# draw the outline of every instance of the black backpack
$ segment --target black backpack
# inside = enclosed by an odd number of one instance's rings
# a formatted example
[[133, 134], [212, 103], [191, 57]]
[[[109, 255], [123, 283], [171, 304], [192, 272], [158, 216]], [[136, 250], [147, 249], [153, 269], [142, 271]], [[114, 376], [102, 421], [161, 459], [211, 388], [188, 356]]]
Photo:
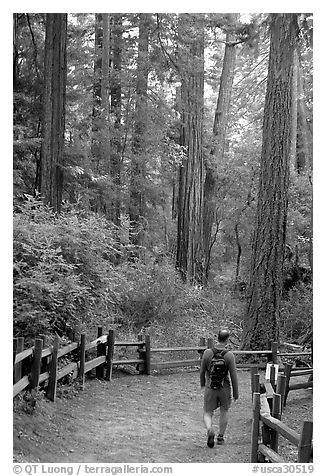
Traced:
[[213, 356], [211, 362], [209, 371], [210, 383], [210, 388], [214, 389], [214, 390], [223, 388], [224, 381], [228, 373], [228, 368], [225, 361], [224, 356], [229, 350], [223, 349], [219, 349], [213, 348]]

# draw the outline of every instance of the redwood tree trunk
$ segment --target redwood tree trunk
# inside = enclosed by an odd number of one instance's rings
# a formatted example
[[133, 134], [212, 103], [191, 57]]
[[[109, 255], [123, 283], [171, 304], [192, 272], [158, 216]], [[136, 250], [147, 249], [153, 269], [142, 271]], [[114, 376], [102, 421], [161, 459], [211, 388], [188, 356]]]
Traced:
[[[223, 62], [223, 66], [220, 81], [220, 86], [216, 108], [213, 128], [214, 142], [211, 152], [211, 159], [205, 163], [206, 173], [204, 188], [204, 214], [203, 237], [205, 261], [204, 268], [205, 283], [208, 279], [211, 253], [214, 237], [212, 237], [213, 225], [217, 222], [216, 213], [218, 199], [217, 195], [218, 179], [218, 169], [223, 160], [229, 113], [234, 75], [235, 71], [236, 47], [232, 42], [233, 36], [230, 32], [226, 34], [226, 43]], [[232, 21], [237, 21], [237, 14], [232, 14]]]
[[[101, 120], [102, 96], [102, 68], [103, 46], [103, 15], [98, 12], [95, 16], [95, 40], [94, 63], [93, 95], [92, 127], [92, 140], [91, 144], [92, 160], [94, 164], [94, 168], [99, 174], [101, 170], [101, 164], [103, 156], [103, 145], [100, 138]], [[96, 208], [101, 208], [101, 205], [97, 204]]]
[[102, 67], [103, 45], [103, 15], [98, 13], [99, 14], [95, 14], [95, 48], [94, 71], [93, 96], [94, 101], [93, 106], [93, 118], [100, 115], [100, 110], [102, 103]]
[[101, 85], [100, 83], [101, 91], [101, 107], [105, 121], [109, 120], [108, 119], [109, 113], [109, 68], [110, 46], [110, 15], [107, 13], [103, 13], [102, 16], [103, 29], [102, 40], [102, 50], [101, 73]]
[[293, 69], [293, 74], [292, 97], [292, 134], [291, 143], [290, 158], [290, 162], [296, 169], [297, 161], [297, 143], [298, 121], [298, 52], [296, 51], [294, 52]]
[[115, 119], [114, 120], [114, 126], [111, 137], [111, 143], [110, 168], [110, 172], [114, 186], [113, 195], [110, 208], [110, 218], [118, 227], [120, 224], [120, 199], [121, 177], [121, 154], [122, 150], [121, 143], [121, 113], [122, 89], [121, 85], [122, 43], [122, 14], [112, 14], [112, 72], [110, 85], [111, 95], [111, 113]]
[[[13, 17], [13, 91], [15, 92], [17, 88], [18, 72], [18, 65], [19, 55], [17, 47], [17, 40], [18, 20], [18, 14], [14, 12]], [[14, 101], [14, 105], [15, 107], [15, 103]]]
[[131, 243], [135, 246], [133, 254], [133, 257], [139, 257], [139, 253], [136, 248], [141, 246], [143, 241], [145, 205], [142, 189], [142, 183], [145, 176], [145, 168], [146, 134], [148, 117], [147, 116], [147, 100], [148, 78], [149, 70], [148, 57], [150, 25], [151, 15], [146, 13], [141, 13], [139, 20], [139, 37], [137, 67], [136, 102], [135, 109], [135, 120], [133, 142], [133, 155], [131, 167], [130, 186], [130, 202], [129, 213], [131, 226], [130, 239]]
[[65, 103], [67, 70], [66, 65], [67, 14], [47, 14], [46, 21], [45, 57], [44, 72], [44, 90], [43, 105], [44, 109], [43, 118], [43, 139], [41, 155], [41, 182], [40, 186], [41, 194], [46, 202], [56, 211], [60, 211], [62, 199], [63, 181], [63, 154], [65, 122]]
[[296, 49], [294, 53], [293, 87], [293, 102], [292, 106], [293, 114], [293, 136], [291, 146], [291, 162], [294, 166], [298, 174], [299, 174], [308, 168], [312, 167], [312, 134], [307, 119], [307, 110], [305, 102], [305, 95], [303, 83], [303, 77], [298, 50]]
[[253, 242], [248, 299], [243, 344], [245, 348], [258, 349], [267, 348], [270, 342], [278, 339], [278, 327], [280, 315], [280, 304], [282, 289], [283, 266], [288, 202], [289, 171], [292, 131], [292, 116], [293, 56], [296, 42], [297, 26], [297, 14], [271, 14], [271, 38], [268, 77], [264, 114], [262, 152], [261, 156], [259, 188], [255, 230]]
[[186, 148], [187, 156], [182, 163], [179, 170], [178, 215], [177, 247], [176, 264], [184, 280], [194, 283], [203, 283], [203, 249], [202, 245], [203, 235], [203, 191], [204, 177], [203, 154], [203, 109], [204, 87], [204, 30], [198, 15], [182, 14], [180, 18], [180, 32], [183, 37], [184, 44], [182, 48], [180, 60], [181, 78], [182, 127], [181, 136], [181, 144]]
[[311, 154], [312, 142], [312, 136], [308, 125], [307, 118], [307, 114], [305, 100], [305, 96], [303, 84], [303, 80], [302, 69], [298, 58], [297, 75], [298, 98], [297, 119], [297, 144], [296, 167], [297, 172], [300, 173], [306, 169], [312, 166]]

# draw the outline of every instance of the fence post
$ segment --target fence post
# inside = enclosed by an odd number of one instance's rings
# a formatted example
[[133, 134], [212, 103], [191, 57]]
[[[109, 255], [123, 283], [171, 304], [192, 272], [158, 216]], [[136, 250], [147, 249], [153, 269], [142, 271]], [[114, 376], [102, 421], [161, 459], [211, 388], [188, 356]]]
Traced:
[[[199, 342], [199, 347], [205, 347], [206, 343], [206, 341], [204, 337], [200, 337]], [[203, 350], [198, 350], [199, 356], [200, 354], [200, 358], [201, 360], [204, 352]]]
[[42, 353], [43, 345], [43, 340], [41, 339], [35, 339], [34, 349], [33, 356], [31, 371], [30, 378], [30, 385], [31, 389], [37, 388], [39, 383], [40, 370]]
[[46, 397], [52, 401], [55, 401], [56, 396], [57, 380], [57, 368], [58, 356], [59, 342], [60, 340], [58, 335], [56, 335], [54, 339], [53, 347], [52, 352], [52, 356], [50, 366], [50, 374], [48, 387]]
[[145, 351], [146, 349], [145, 357], [146, 367], [145, 365], [146, 370], [145, 371], [147, 375], [150, 375], [151, 373], [151, 348], [150, 337], [149, 335], [145, 335]]
[[[47, 358], [42, 358], [41, 360], [40, 373], [46, 372], [48, 363], [48, 358], [46, 357]], [[42, 339], [42, 348], [43, 350], [46, 346], [46, 335], [44, 334], [40, 334], [39, 337], [39, 339]]]
[[[271, 442], [271, 430], [264, 422], [262, 425], [262, 442], [265, 446], [269, 446]], [[265, 462], [266, 460], [265, 456], [263, 454], [259, 454], [258, 457], [258, 461], [261, 462]]]
[[107, 351], [106, 372], [106, 379], [110, 381], [112, 378], [112, 368], [114, 349], [115, 335], [115, 331], [111, 329], [110, 329], [108, 334], [107, 343], [108, 348]]
[[273, 364], [277, 364], [278, 359], [277, 354], [278, 350], [278, 346], [277, 342], [273, 342], [271, 343], [272, 357], [272, 362]]
[[269, 380], [271, 385], [272, 385], [274, 392], [276, 387], [275, 382], [275, 368], [274, 363], [273, 363], [270, 368], [270, 376]]
[[260, 384], [259, 379], [260, 381], [260, 375], [257, 373], [253, 375], [252, 386], [252, 390], [253, 394], [255, 393], [259, 393], [260, 395]]
[[260, 409], [260, 393], [256, 392], [254, 392], [253, 397], [253, 415], [251, 435], [251, 463], [255, 463], [258, 462], [258, 443], [259, 431]]
[[313, 368], [313, 340], [311, 343], [311, 350], [310, 348], [311, 354], [311, 365]]
[[86, 341], [86, 337], [84, 332], [80, 336], [80, 349], [79, 347], [80, 355], [80, 363], [78, 375], [79, 379], [80, 379], [81, 385], [82, 390], [84, 390], [85, 380], [85, 357], [86, 351], [85, 353]]
[[74, 342], [75, 340], [75, 332], [73, 328], [69, 327], [68, 327], [66, 331], [67, 336], [70, 341], [71, 339], [71, 342]]
[[258, 390], [255, 386], [255, 374], [258, 374], [258, 367], [256, 366], [254, 366], [250, 368], [251, 374], [251, 389], [252, 395], [255, 391], [258, 392], [259, 392], [259, 387]]
[[305, 421], [303, 425], [303, 427], [298, 447], [298, 463], [302, 463], [309, 462], [311, 457], [312, 451], [312, 446], [313, 426], [313, 422], [309, 421]]
[[207, 347], [211, 349], [214, 347], [214, 342], [213, 338], [208, 338], [207, 341]]
[[42, 344], [43, 348], [45, 348], [46, 340], [46, 335], [44, 334], [40, 334], [39, 337], [39, 339], [42, 339]]
[[284, 403], [285, 389], [286, 383], [286, 379], [285, 375], [281, 374], [278, 374], [278, 376], [276, 388], [276, 393], [281, 395], [281, 405], [282, 403], [281, 409], [281, 413], [283, 410]]
[[[265, 396], [264, 394], [260, 396], [260, 417], [263, 415], [270, 416], [270, 407], [269, 402], [266, 394]], [[263, 422], [262, 425], [261, 429], [262, 433], [262, 442], [265, 446], [269, 446], [271, 441], [271, 430], [268, 426], [268, 425]], [[262, 453], [258, 453], [258, 461], [261, 462], [265, 462], [266, 458], [265, 457]]]
[[[98, 343], [97, 346], [97, 357], [105, 355], [106, 351], [106, 345], [102, 343]], [[96, 378], [101, 379], [105, 378], [104, 377], [104, 365], [100, 364], [102, 365], [97, 366], [96, 369]], [[99, 326], [98, 329], [97, 337], [99, 338], [100, 337], [103, 335], [103, 330], [102, 326]]]
[[[20, 362], [14, 365], [14, 383], [18, 382], [22, 377], [22, 362]], [[17, 340], [16, 355], [23, 351], [24, 347], [24, 338], [22, 337], [18, 337]]]
[[[18, 338], [13, 338], [13, 372], [14, 372], [15, 366], [15, 360], [17, 352], [18, 340]], [[14, 376], [14, 375], [13, 373], [13, 378]]]
[[292, 364], [286, 363], [285, 362], [284, 368], [285, 380], [285, 384], [284, 403], [284, 408], [286, 405], [286, 403], [289, 391], [289, 386], [292, 368]]
[[[281, 395], [277, 394], [273, 394], [273, 403], [272, 416], [277, 419], [281, 421]], [[276, 452], [278, 452], [278, 440], [279, 435], [277, 430], [271, 430], [271, 448]]]
[[138, 334], [138, 337], [139, 345], [137, 348], [137, 352], [139, 356], [139, 358], [143, 359], [144, 361], [143, 363], [137, 364], [136, 368], [139, 372], [140, 374], [144, 374], [145, 372], [145, 356], [144, 343], [144, 339], [142, 334]]

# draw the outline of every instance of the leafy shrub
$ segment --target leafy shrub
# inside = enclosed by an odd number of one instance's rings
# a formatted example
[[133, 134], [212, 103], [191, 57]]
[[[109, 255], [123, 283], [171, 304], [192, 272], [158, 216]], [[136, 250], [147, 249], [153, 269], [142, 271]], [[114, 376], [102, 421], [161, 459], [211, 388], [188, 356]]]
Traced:
[[29, 414], [33, 414], [35, 411], [39, 402], [43, 399], [44, 395], [42, 391], [34, 389], [32, 389], [19, 394], [15, 397], [14, 402], [14, 410], [18, 412], [23, 412]]
[[172, 263], [166, 259], [158, 264], [153, 261], [145, 263], [128, 263], [128, 245], [119, 244], [116, 235], [117, 230], [104, 218], [91, 214], [81, 213], [77, 210], [67, 210], [56, 216], [39, 201], [33, 199], [18, 206], [14, 215], [14, 333], [25, 337], [27, 346], [39, 334], [50, 334], [57, 332], [62, 336], [69, 334], [69, 329], [79, 332], [94, 333], [97, 325], [103, 325], [105, 330], [111, 327], [119, 329], [120, 338], [132, 336], [142, 331], [149, 332], [166, 344], [184, 341], [197, 342], [200, 336], [215, 336], [223, 322], [235, 320], [240, 314], [239, 303], [234, 301], [227, 291], [227, 285], [210, 289], [200, 289], [184, 283]]
[[283, 299], [281, 313], [281, 319], [280, 328], [281, 340], [288, 341], [288, 342], [301, 344], [302, 339], [312, 328], [313, 317], [312, 312], [313, 307], [312, 305], [313, 293], [312, 286], [300, 283], [288, 291], [286, 299]]
[[107, 320], [114, 296], [110, 296], [110, 282], [115, 273], [110, 259], [116, 251], [114, 232], [106, 220], [92, 216], [77, 215], [75, 211], [65, 212], [58, 216], [53, 215], [52, 211], [35, 200], [22, 205], [14, 216], [14, 334], [34, 337], [38, 333], [47, 333], [55, 331], [62, 335], [69, 327], [76, 329]]
[[168, 260], [159, 265], [155, 264], [147, 265], [139, 263], [132, 266], [126, 264], [123, 273], [126, 282], [120, 282], [119, 286], [123, 286], [119, 291], [120, 296], [121, 324], [123, 329], [129, 324], [134, 333], [150, 333], [154, 345], [160, 344], [165, 345], [190, 344], [198, 343], [200, 337], [212, 337], [216, 339], [220, 326], [225, 326], [235, 330], [239, 328], [239, 318], [243, 312], [243, 302], [232, 298], [230, 290], [232, 285], [230, 281], [228, 291], [224, 285], [223, 290], [215, 288], [206, 288], [195, 287], [183, 282], [175, 268]]

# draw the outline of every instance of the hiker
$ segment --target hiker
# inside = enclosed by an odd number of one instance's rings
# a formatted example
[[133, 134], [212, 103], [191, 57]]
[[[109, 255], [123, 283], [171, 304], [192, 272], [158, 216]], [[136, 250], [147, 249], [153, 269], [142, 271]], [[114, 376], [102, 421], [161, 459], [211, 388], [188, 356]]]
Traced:
[[205, 389], [204, 396], [204, 411], [203, 418], [205, 426], [207, 430], [207, 444], [210, 448], [214, 447], [215, 432], [212, 427], [213, 413], [220, 406], [219, 431], [216, 442], [219, 446], [224, 443], [224, 434], [226, 430], [228, 422], [228, 413], [231, 403], [231, 388], [230, 379], [231, 377], [233, 399], [238, 400], [238, 384], [237, 373], [234, 354], [225, 348], [229, 340], [229, 332], [226, 330], [220, 330], [218, 336], [218, 343], [216, 347], [212, 349], [206, 349], [202, 358], [200, 372], [200, 386]]

